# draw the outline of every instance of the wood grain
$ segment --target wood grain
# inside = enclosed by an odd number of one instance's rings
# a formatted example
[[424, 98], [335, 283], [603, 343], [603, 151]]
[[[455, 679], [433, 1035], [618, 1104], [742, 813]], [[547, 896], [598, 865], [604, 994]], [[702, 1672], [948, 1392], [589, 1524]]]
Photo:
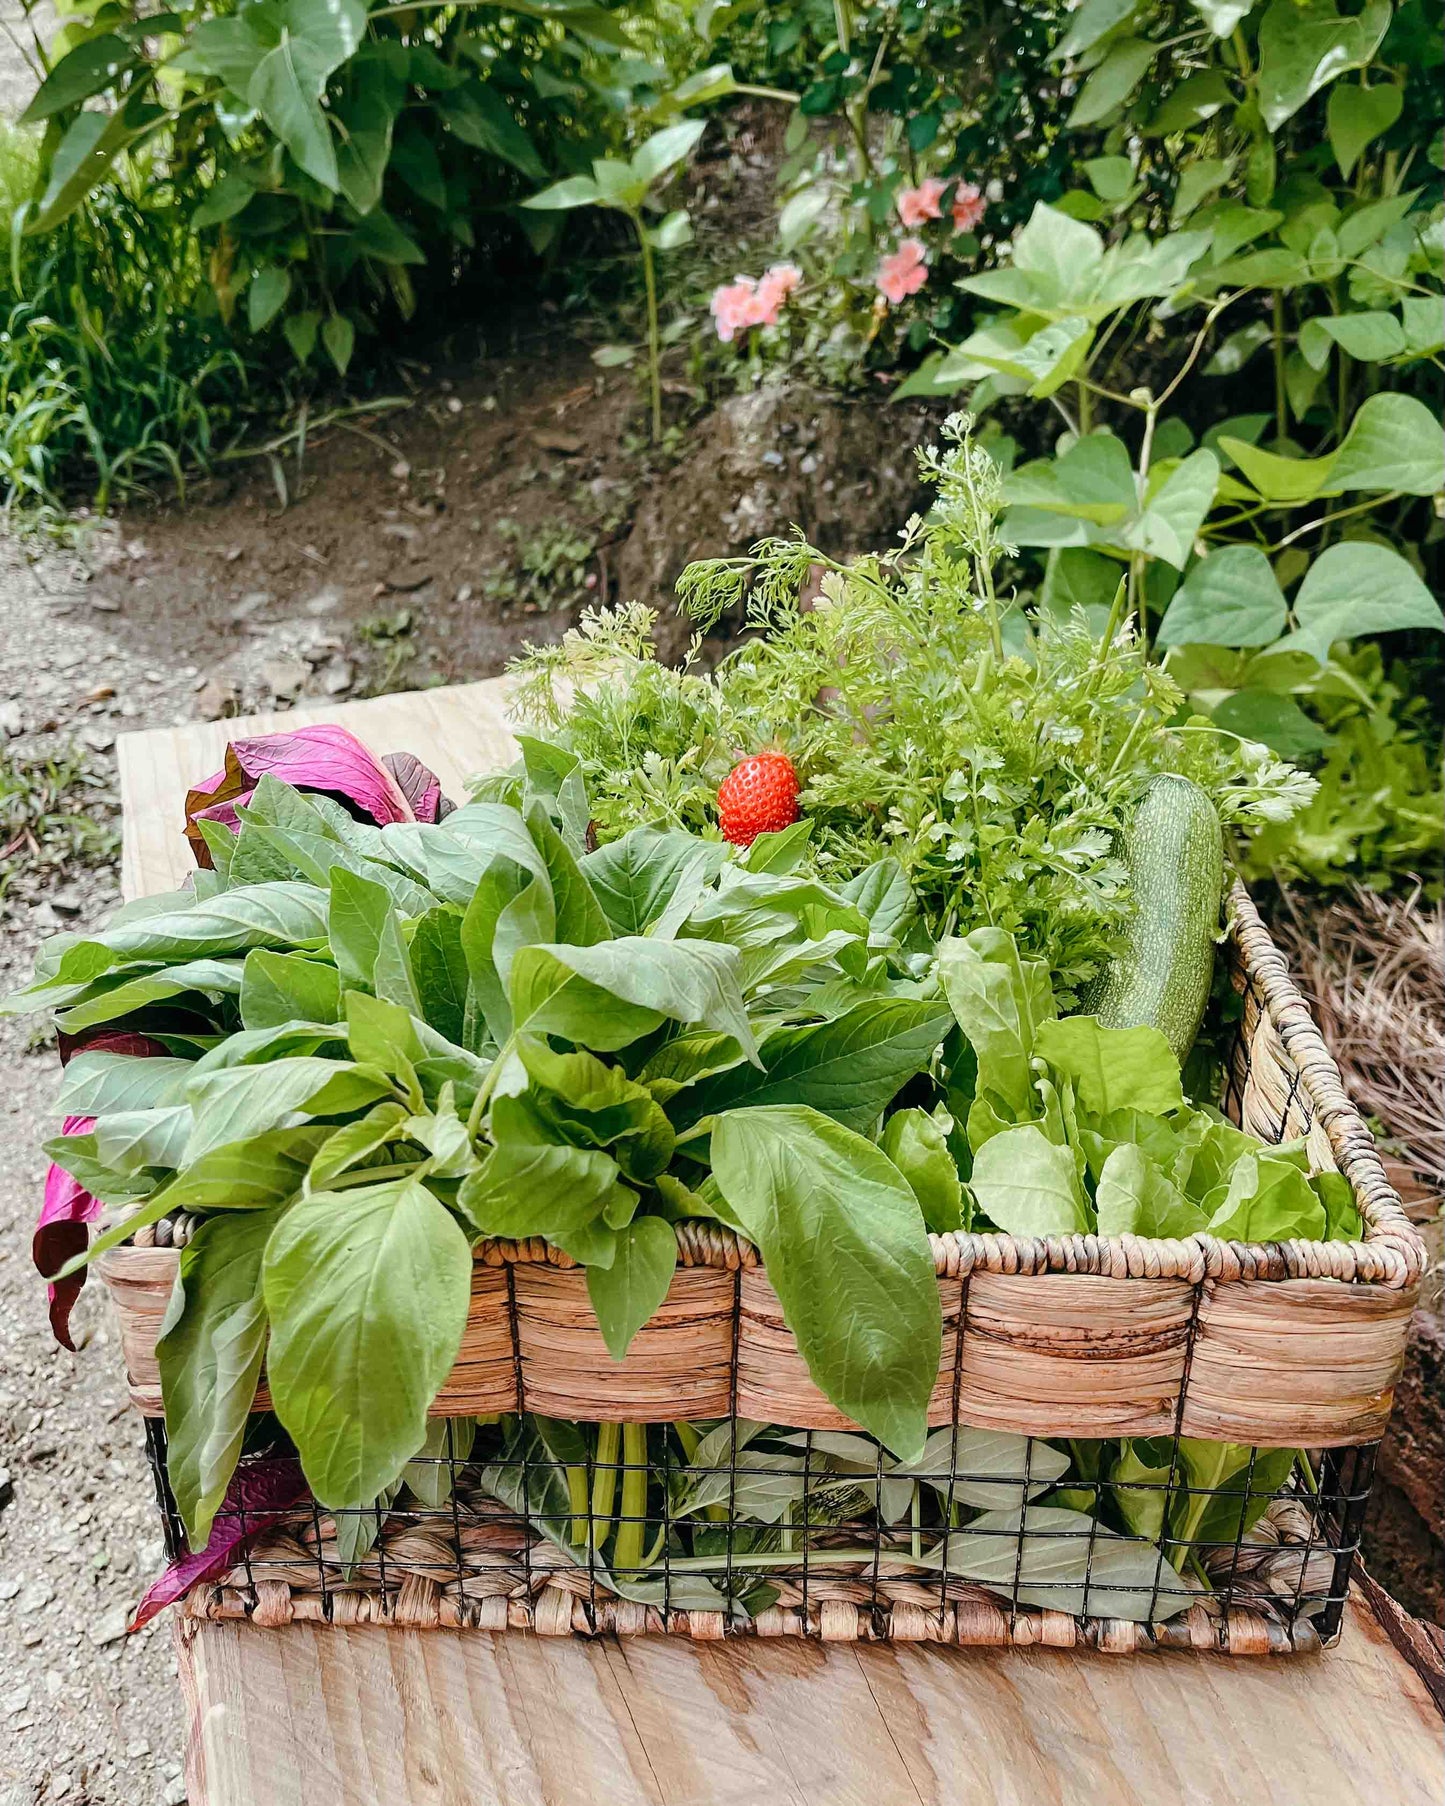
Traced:
[[177, 888], [195, 864], [183, 834], [182, 804], [187, 789], [221, 765], [227, 741], [328, 721], [339, 721], [376, 752], [412, 751], [439, 775], [444, 793], [456, 802], [465, 802], [467, 779], [510, 763], [516, 749], [505, 721], [505, 680], [493, 679], [472, 684], [384, 696], [339, 706], [334, 704], [124, 735], [118, 741], [117, 752], [123, 821], [122, 892], [128, 898]]
[[1441, 1723], [1426, 1689], [1367, 1611], [1355, 1605], [1341, 1648], [1321, 1658], [1247, 1663], [1222, 1658], [1162, 1655], [1121, 1664], [1054, 1651], [964, 1653], [903, 1644], [875, 1647], [562, 1638], [190, 1625], [180, 1644], [181, 1678], [195, 1709], [187, 1764], [191, 1806], [756, 1806], [1070, 1806], [1074, 1804], [1228, 1806], [1241, 1801], [1307, 1801], [1316, 1806], [1439, 1806], [1445, 1771]]

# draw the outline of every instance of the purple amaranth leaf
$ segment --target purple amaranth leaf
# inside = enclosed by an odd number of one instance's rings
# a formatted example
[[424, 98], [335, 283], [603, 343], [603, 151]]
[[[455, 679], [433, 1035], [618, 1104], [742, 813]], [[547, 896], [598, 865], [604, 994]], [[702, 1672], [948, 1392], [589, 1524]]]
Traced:
[[[32, 1242], [32, 1258], [37, 1269], [45, 1278], [60, 1271], [71, 1258], [85, 1250], [89, 1241], [89, 1224], [101, 1216], [102, 1204], [61, 1167], [52, 1162], [46, 1176], [43, 1201]], [[57, 1342], [74, 1353], [76, 1349], [69, 1330], [70, 1316], [86, 1277], [84, 1268], [63, 1279], [51, 1281], [47, 1288], [50, 1326]], [[66, 1135], [89, 1133], [95, 1119], [86, 1115], [65, 1118], [61, 1132]]]
[[83, 1051], [120, 1053], [140, 1057], [165, 1057], [169, 1050], [162, 1042], [132, 1030], [120, 1029], [106, 1025], [83, 1030], [73, 1035], [58, 1030], [57, 1041], [62, 1066], [67, 1065], [72, 1057]]
[[300, 790], [317, 792], [333, 797], [359, 817], [381, 825], [418, 819], [408, 797], [392, 772], [349, 731], [333, 724], [317, 724], [283, 732], [234, 741], [227, 746], [224, 767], [188, 792], [186, 800], [186, 832], [198, 863], [209, 869], [212, 860], [196, 822], [201, 819], [218, 822], [235, 832], [239, 824], [234, 810], [249, 799], [261, 777], [269, 775]]
[[268, 1530], [307, 1493], [299, 1461], [293, 1457], [274, 1457], [241, 1464], [233, 1475], [204, 1550], [176, 1559], [144, 1593], [127, 1628], [136, 1632], [193, 1587], [213, 1579], [233, 1566], [256, 1536]]
[[434, 824], [453, 812], [455, 805], [442, 794], [439, 778], [411, 753], [393, 753], [382, 756], [382, 762], [393, 775], [412, 807], [418, 822]]

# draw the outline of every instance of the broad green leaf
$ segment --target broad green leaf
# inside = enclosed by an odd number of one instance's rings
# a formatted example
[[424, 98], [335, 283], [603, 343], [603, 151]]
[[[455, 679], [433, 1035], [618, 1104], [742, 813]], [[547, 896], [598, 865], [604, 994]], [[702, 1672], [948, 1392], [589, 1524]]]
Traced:
[[533, 1033], [556, 1033], [600, 1051], [615, 1051], [666, 1019], [731, 1034], [750, 1059], [757, 1060], [756, 1044], [738, 984], [738, 950], [708, 941], [668, 942], [646, 937], [622, 937], [587, 948], [555, 943], [525, 948], [514, 959], [510, 991], [515, 1026]]
[[880, 1146], [911, 1186], [929, 1230], [940, 1234], [963, 1227], [962, 1188], [957, 1168], [941, 1127], [924, 1109], [913, 1107], [898, 1110], [886, 1120]]
[[869, 866], [841, 887], [840, 894], [860, 912], [868, 922], [870, 939], [895, 940], [914, 913], [915, 906], [911, 887], [902, 867], [896, 859], [888, 856]]
[[1258, 41], [1258, 102], [1265, 126], [1273, 134], [1317, 92], [1348, 70], [1366, 66], [1377, 50], [1393, 15], [1389, 0], [1367, 0], [1359, 15], [1342, 15], [1332, 0], [1272, 0], [1260, 23]]
[[950, 1015], [940, 1002], [885, 997], [864, 1000], [831, 1021], [779, 1028], [763, 1042], [760, 1066], [741, 1065], [699, 1082], [674, 1101], [672, 1115], [681, 1128], [704, 1117], [744, 1105], [806, 1105], [860, 1132], [868, 1132], [907, 1080], [924, 1070], [950, 1025]]
[[1286, 626], [1287, 611], [1284, 597], [1266, 555], [1255, 546], [1233, 545], [1216, 549], [1193, 565], [1170, 603], [1156, 634], [1157, 644], [1165, 647], [1188, 644], [1251, 647], [1268, 645], [1278, 638]]
[[243, 970], [240, 1000], [241, 1021], [246, 1029], [273, 1027], [290, 1022], [332, 1023], [340, 1019], [340, 976], [333, 965], [300, 956], [257, 949], [248, 954]]
[[726, 1203], [762, 1253], [768, 1274], [813, 1379], [836, 1406], [905, 1460], [915, 1459], [926, 1446], [926, 1411], [940, 1360], [941, 1313], [932, 1257], [917, 1199], [904, 1179], [876, 1146], [811, 1109], [783, 1107], [731, 1111], [720, 1118], [712, 1136], [713, 1171]]
[[[93, 984], [75, 990], [72, 1002], [43, 990], [27, 1000], [29, 1007], [52, 1005], [58, 1008], [57, 1027], [70, 1034], [123, 1017], [156, 1002], [185, 997], [189, 992], [209, 997], [240, 994], [243, 968], [240, 961], [200, 959], [126, 977], [133, 967], [106, 974]], [[25, 1006], [19, 1001], [28, 995], [20, 992], [14, 1001], [6, 1000], [14, 1010]], [[9, 1012], [1, 1005], [0, 1014]]]
[[155, 131], [172, 117], [165, 108], [152, 104], [145, 97], [149, 84], [143, 81], [131, 89], [126, 99], [110, 113], [83, 109], [71, 122], [50, 160], [47, 184], [24, 230], [29, 234], [49, 232], [71, 214], [108, 175], [117, 156]]
[[1262, 1153], [1243, 1155], [1232, 1171], [1224, 1196], [1215, 1204], [1207, 1224], [1210, 1233], [1220, 1238], [1245, 1242], [1268, 1242], [1297, 1238], [1321, 1240], [1326, 1228], [1325, 1210], [1304, 1174], [1294, 1163]]
[[1050, 62], [1077, 56], [1088, 50], [1130, 18], [1138, 8], [1139, 0], [1083, 0], [1083, 4], [1071, 16], [1068, 29], [1050, 53]]
[[688, 120], [666, 128], [652, 135], [631, 157], [633, 173], [648, 186], [685, 160], [696, 146], [706, 129], [707, 120]]
[[1216, 192], [1229, 178], [1233, 171], [1236, 159], [1230, 158], [1201, 158], [1188, 162], [1181, 173], [1171, 211], [1171, 224], [1177, 226], [1192, 214], [1208, 196]]
[[350, 318], [344, 315], [334, 313], [327, 316], [320, 328], [322, 342], [337, 371], [344, 376], [349, 366], [355, 342], [355, 328]]
[[518, 1039], [517, 1051], [532, 1083], [526, 1099], [567, 1143], [611, 1148], [628, 1178], [652, 1180], [671, 1160], [675, 1143], [673, 1128], [650, 1090], [614, 1066], [609, 1066], [588, 1052], [559, 1053], [529, 1035]]
[[1407, 562], [1396, 552], [1385, 546], [1362, 542], [1347, 542], [1330, 547], [1314, 560], [1295, 597], [1293, 607], [1295, 629], [1278, 643], [1278, 649], [1307, 652], [1323, 666], [1335, 641], [1367, 634], [1407, 628], [1441, 629], [1445, 624], [1438, 604]]
[[268, 1328], [261, 1280], [264, 1251], [281, 1213], [268, 1210], [223, 1215], [201, 1222], [181, 1254], [175, 1286], [156, 1347], [166, 1418], [168, 1476], [192, 1549], [203, 1549], [238, 1460], [262, 1365]]
[[337, 1177], [368, 1158], [402, 1133], [407, 1121], [406, 1107], [394, 1102], [385, 1102], [377, 1106], [362, 1119], [325, 1132], [325, 1138], [317, 1149], [306, 1177], [307, 1192], [326, 1191]]
[[599, 1217], [620, 1183], [620, 1169], [611, 1156], [599, 1149], [511, 1140], [499, 1142], [486, 1156], [479, 1170], [463, 1180], [458, 1196], [458, 1205], [482, 1234], [510, 1238], [545, 1237], [586, 1264], [609, 1264], [612, 1250], [598, 1263], [593, 1242]]
[[[1445, 440], [1434, 412], [1413, 395], [1381, 393], [1369, 397], [1359, 408], [1334, 462], [1330, 485], [1336, 490], [1399, 490], [1418, 495], [1432, 495], [1445, 484]], [[1323, 323], [1327, 330], [1341, 326], [1342, 321]]]
[[394, 110], [383, 93], [363, 85], [333, 112], [340, 132], [335, 151], [340, 191], [360, 216], [370, 212], [381, 200], [384, 178], [391, 152]]
[[1408, 350], [1411, 356], [1418, 357], [1428, 355], [1445, 348], [1445, 314], [1435, 298], [1427, 296], [1404, 298], [1400, 303], [1401, 316]]
[[1140, 1622], [1168, 1620], [1198, 1598], [1152, 1542], [1119, 1535], [1085, 1513], [1063, 1507], [1031, 1504], [1024, 1510], [985, 1512], [961, 1530], [953, 1530], [925, 1555], [924, 1563], [1023, 1604], [1075, 1615], [1089, 1615]]
[[110, 88], [136, 65], [138, 59], [135, 51], [121, 38], [111, 32], [82, 41], [56, 62], [16, 122], [20, 127], [37, 123]]
[[194, 1062], [183, 1058], [137, 1057], [133, 1054], [82, 1050], [66, 1066], [54, 1108], [58, 1115], [99, 1117], [114, 1112], [152, 1108], [162, 1104], [180, 1102], [183, 1083], [194, 1071]]
[[1211, 715], [1217, 725], [1248, 740], [1263, 743], [1284, 758], [1296, 761], [1307, 759], [1323, 750], [1329, 743], [1329, 735], [1289, 696], [1260, 688], [1248, 687], [1228, 695], [1215, 706]]
[[547, 170], [528, 133], [518, 122], [493, 83], [475, 80], [454, 91], [440, 94], [435, 99], [436, 108], [455, 136], [465, 143], [505, 162], [530, 179], [541, 179]]
[[393, 913], [389, 893], [382, 885], [338, 865], [330, 872], [328, 934], [331, 950], [344, 986], [373, 990], [376, 965], [384, 932]]
[[599, 204], [602, 197], [597, 184], [590, 177], [574, 176], [558, 182], [521, 203], [522, 207], [538, 210], [567, 210], [582, 206]]
[[1195, 539], [1214, 500], [1221, 468], [1213, 452], [1202, 448], [1188, 455], [1149, 496], [1139, 517], [1122, 535], [1126, 545], [1164, 560], [1178, 570], [1183, 570], [1193, 554]]
[[347, 242], [360, 254], [386, 264], [401, 266], [422, 266], [427, 262], [426, 253], [412, 236], [382, 207], [377, 206], [361, 218]]
[[1004, 495], [1009, 505], [1043, 509], [1085, 520], [1099, 526], [1110, 526], [1125, 520], [1138, 505], [1133, 470], [1127, 449], [1115, 435], [1101, 431], [1077, 440], [1060, 458], [1037, 460], [1024, 465], [1005, 480]]
[[917, 1462], [896, 1464], [889, 1472], [900, 1477], [915, 1477], [942, 1496], [979, 1511], [1021, 1509], [1026, 1497], [1033, 1497], [1064, 1477], [1070, 1467], [1070, 1456], [1049, 1444], [1012, 1433], [959, 1424], [934, 1430]]
[[1129, 1108], [1160, 1115], [1183, 1107], [1179, 1065], [1163, 1033], [1152, 1027], [1111, 1028], [1102, 1026], [1093, 1015], [1051, 1019], [1040, 1024], [1035, 1039], [1035, 1050], [1056, 1072], [1074, 1081], [1080, 1106], [1094, 1116], [1104, 1116], [1115, 1110]]
[[580, 946], [592, 946], [612, 938], [611, 926], [583, 871], [552, 823], [542, 801], [534, 801], [527, 809], [526, 818], [528, 830], [544, 861], [551, 886], [556, 924], [554, 933], [557, 940]]
[[351, 1063], [304, 1056], [265, 1064], [230, 1067], [190, 1079], [185, 1092], [195, 1120], [185, 1147], [188, 1162], [227, 1143], [288, 1125], [295, 1113], [334, 1114], [361, 1107], [387, 1094], [388, 1084], [378, 1072]]
[[829, 187], [821, 181], [813, 181], [809, 185], [790, 196], [781, 209], [778, 221], [778, 238], [780, 250], [786, 254], [793, 250], [809, 236], [829, 209], [832, 197]]
[[1042, 962], [1020, 960], [1014, 937], [1000, 930], [983, 927], [962, 939], [948, 938], [938, 948], [938, 974], [954, 1016], [978, 1058], [979, 1092], [990, 1091], [1021, 1117], [1032, 1115], [1035, 1103], [1031, 1062], [1039, 1027], [1057, 1014], [1047, 968]]
[[285, 1203], [301, 1191], [311, 1159], [332, 1131], [322, 1125], [309, 1124], [299, 1127], [268, 1131], [217, 1147], [189, 1164], [160, 1192], [166, 1209], [198, 1212], [265, 1209]]
[[1037, 203], [1029, 220], [1012, 242], [1010, 264], [963, 280], [959, 286], [986, 299], [1049, 316], [1062, 306], [1064, 312], [1075, 311], [1066, 304], [1078, 292], [1091, 292], [1103, 263], [1103, 241], [1092, 228], [1043, 203]]
[[1350, 356], [1365, 362], [1381, 362], [1400, 355], [1405, 349], [1406, 341], [1403, 326], [1394, 314], [1382, 311], [1368, 311], [1344, 315], [1317, 317], [1309, 323], [1317, 333], [1339, 345]]
[[1233, 92], [1224, 71], [1216, 67], [1207, 67], [1186, 77], [1171, 88], [1149, 120], [1145, 129], [1150, 136], [1166, 136], [1185, 131], [1233, 105]]
[[[1281, 223], [1283, 215], [1275, 209], [1251, 207], [1235, 201], [1225, 201], [1210, 210], [1209, 224], [1212, 237], [1212, 255], [1216, 263], [1224, 263], [1243, 247]], [[1264, 338], [1269, 337], [1269, 328], [1264, 326]]]
[[1342, 177], [1348, 179], [1364, 148], [1389, 130], [1399, 117], [1403, 107], [1403, 88], [1387, 83], [1367, 88], [1361, 85], [1341, 83], [1332, 88], [1327, 105], [1327, 135]]
[[266, 1372], [276, 1414], [295, 1442], [307, 1480], [318, 1500], [329, 1509], [363, 1505], [396, 1480], [424, 1442], [428, 1409], [456, 1360], [469, 1308], [472, 1260], [464, 1233], [442, 1205], [420, 1184], [406, 1180], [336, 1193], [317, 1193], [295, 1204], [280, 1221], [265, 1252], [263, 1285], [272, 1330]]
[[297, 883], [260, 884], [245, 891], [199, 900], [182, 895], [152, 914], [113, 923], [96, 934], [70, 943], [61, 955], [55, 976], [62, 982], [96, 977], [113, 966], [148, 960], [210, 960], [219, 955], [243, 953], [254, 947], [290, 948], [324, 938], [326, 931], [326, 896], [314, 886]]
[[587, 1267], [588, 1294], [612, 1359], [622, 1361], [635, 1334], [653, 1316], [666, 1297], [677, 1263], [676, 1239], [672, 1225], [657, 1216], [638, 1217], [618, 1233], [615, 1256], [610, 1267]]
[[1112, 1150], [1103, 1164], [1095, 1195], [1100, 1236], [1136, 1235], [1146, 1237], [1184, 1238], [1206, 1228], [1205, 1213], [1190, 1202], [1139, 1145], [1126, 1142]]
[[1292, 505], [1313, 500], [1322, 494], [1339, 493], [1333, 478], [1336, 456], [1332, 455], [1310, 459], [1287, 457], [1264, 451], [1232, 435], [1220, 435], [1219, 446], [1233, 461], [1263, 497], [1270, 501]]
[[429, 1419], [426, 1437], [416, 1457], [407, 1465], [403, 1475], [404, 1482], [422, 1505], [432, 1510], [441, 1509], [451, 1498], [455, 1474], [471, 1455], [477, 1430], [476, 1420], [469, 1417], [442, 1417]]
[[422, 1019], [451, 1042], [460, 1046], [464, 1040], [468, 977], [468, 967], [462, 943], [462, 917], [453, 910], [438, 908], [423, 915], [415, 923], [408, 951], [408, 960]]
[[1209, 26], [1216, 38], [1228, 38], [1236, 27], [1254, 8], [1257, 0], [1191, 0], [1191, 4]]
[[1091, 1227], [1072, 1150], [1050, 1141], [1037, 1124], [1027, 1123], [994, 1133], [976, 1149], [969, 1186], [980, 1208], [997, 1228], [1010, 1235], [1032, 1237], [1081, 1233]]
[[1102, 61], [1086, 80], [1067, 122], [1068, 127], [1075, 130], [1098, 123], [1126, 101], [1138, 86], [1160, 51], [1159, 44], [1141, 38], [1127, 37], [1113, 43]]

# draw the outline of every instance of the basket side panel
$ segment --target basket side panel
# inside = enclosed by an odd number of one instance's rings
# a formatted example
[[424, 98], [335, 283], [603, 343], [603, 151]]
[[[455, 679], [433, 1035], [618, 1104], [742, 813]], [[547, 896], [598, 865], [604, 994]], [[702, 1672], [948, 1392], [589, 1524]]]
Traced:
[[586, 1421], [649, 1422], [724, 1416], [730, 1411], [735, 1279], [731, 1272], [709, 1268], [678, 1269], [659, 1312], [636, 1334], [625, 1360], [613, 1361], [598, 1329], [583, 1271], [527, 1262], [513, 1267], [518, 1339], [527, 1412]]
[[1171, 1434], [1175, 1426], [1186, 1363], [1195, 1289], [1181, 1280], [1122, 1279], [1080, 1274], [998, 1274], [975, 1272], [969, 1283], [960, 1370], [959, 1417], [972, 1424], [1038, 1436], [1107, 1437]]
[[[741, 1273], [736, 1414], [761, 1421], [812, 1430], [855, 1429], [859, 1427], [827, 1399], [815, 1384], [791, 1331], [787, 1328], [777, 1295], [762, 1268], [752, 1268]], [[928, 1408], [928, 1423], [935, 1427], [952, 1421], [958, 1331], [962, 1287], [958, 1280], [943, 1278], [939, 1280], [943, 1333], [938, 1374]]]
[[1384, 1433], [1402, 1363], [1415, 1293], [1383, 1287], [1305, 1279], [1273, 1281], [1205, 1282], [1180, 1427], [1184, 1435], [1268, 1447], [1337, 1447], [1374, 1441]]

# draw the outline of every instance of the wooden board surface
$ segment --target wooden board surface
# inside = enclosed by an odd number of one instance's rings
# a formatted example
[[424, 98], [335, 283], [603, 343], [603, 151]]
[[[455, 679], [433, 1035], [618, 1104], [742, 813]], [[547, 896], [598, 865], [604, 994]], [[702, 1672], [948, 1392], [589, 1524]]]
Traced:
[[1440, 1806], [1445, 1780], [1445, 1728], [1421, 1682], [1366, 1611], [1353, 1608], [1341, 1648], [1320, 1656], [1251, 1660], [1183, 1655], [1111, 1657], [791, 1643], [692, 1644], [673, 1638], [584, 1641], [530, 1635], [198, 1625], [181, 1645], [180, 1669], [192, 1719], [187, 1774], [191, 1806], [1047, 1806]]
[[388, 695], [352, 704], [295, 708], [287, 712], [153, 730], [120, 737], [117, 748], [123, 823], [122, 890], [126, 898], [176, 888], [195, 864], [183, 834], [185, 792], [221, 766], [227, 741], [326, 720], [345, 725], [378, 754], [410, 750], [438, 773], [444, 791], [454, 802], [466, 801], [466, 779], [509, 763], [516, 752], [504, 718], [504, 683], [496, 679], [479, 683]]
[[[587, 1643], [528, 1635], [192, 1625], [180, 1646], [180, 1677], [190, 1717], [188, 1772], [191, 1806], [776, 1806], [1131, 1806], [1230, 1806], [1248, 1800], [1331, 1806], [1440, 1806], [1445, 1780], [1445, 1737], [1424, 1685], [1365, 1610], [1352, 1608], [1341, 1648], [1322, 1657], [1255, 1662], [1193, 1656], [1091, 1656], [761, 1643], [714, 1646], [661, 1637]], [[511, 759], [498, 680], [335, 707], [124, 736], [119, 743], [127, 896], [176, 887], [192, 865], [180, 828], [184, 790], [219, 765], [226, 739], [323, 718], [346, 724], [377, 751], [415, 751], [460, 801], [465, 778]]]

